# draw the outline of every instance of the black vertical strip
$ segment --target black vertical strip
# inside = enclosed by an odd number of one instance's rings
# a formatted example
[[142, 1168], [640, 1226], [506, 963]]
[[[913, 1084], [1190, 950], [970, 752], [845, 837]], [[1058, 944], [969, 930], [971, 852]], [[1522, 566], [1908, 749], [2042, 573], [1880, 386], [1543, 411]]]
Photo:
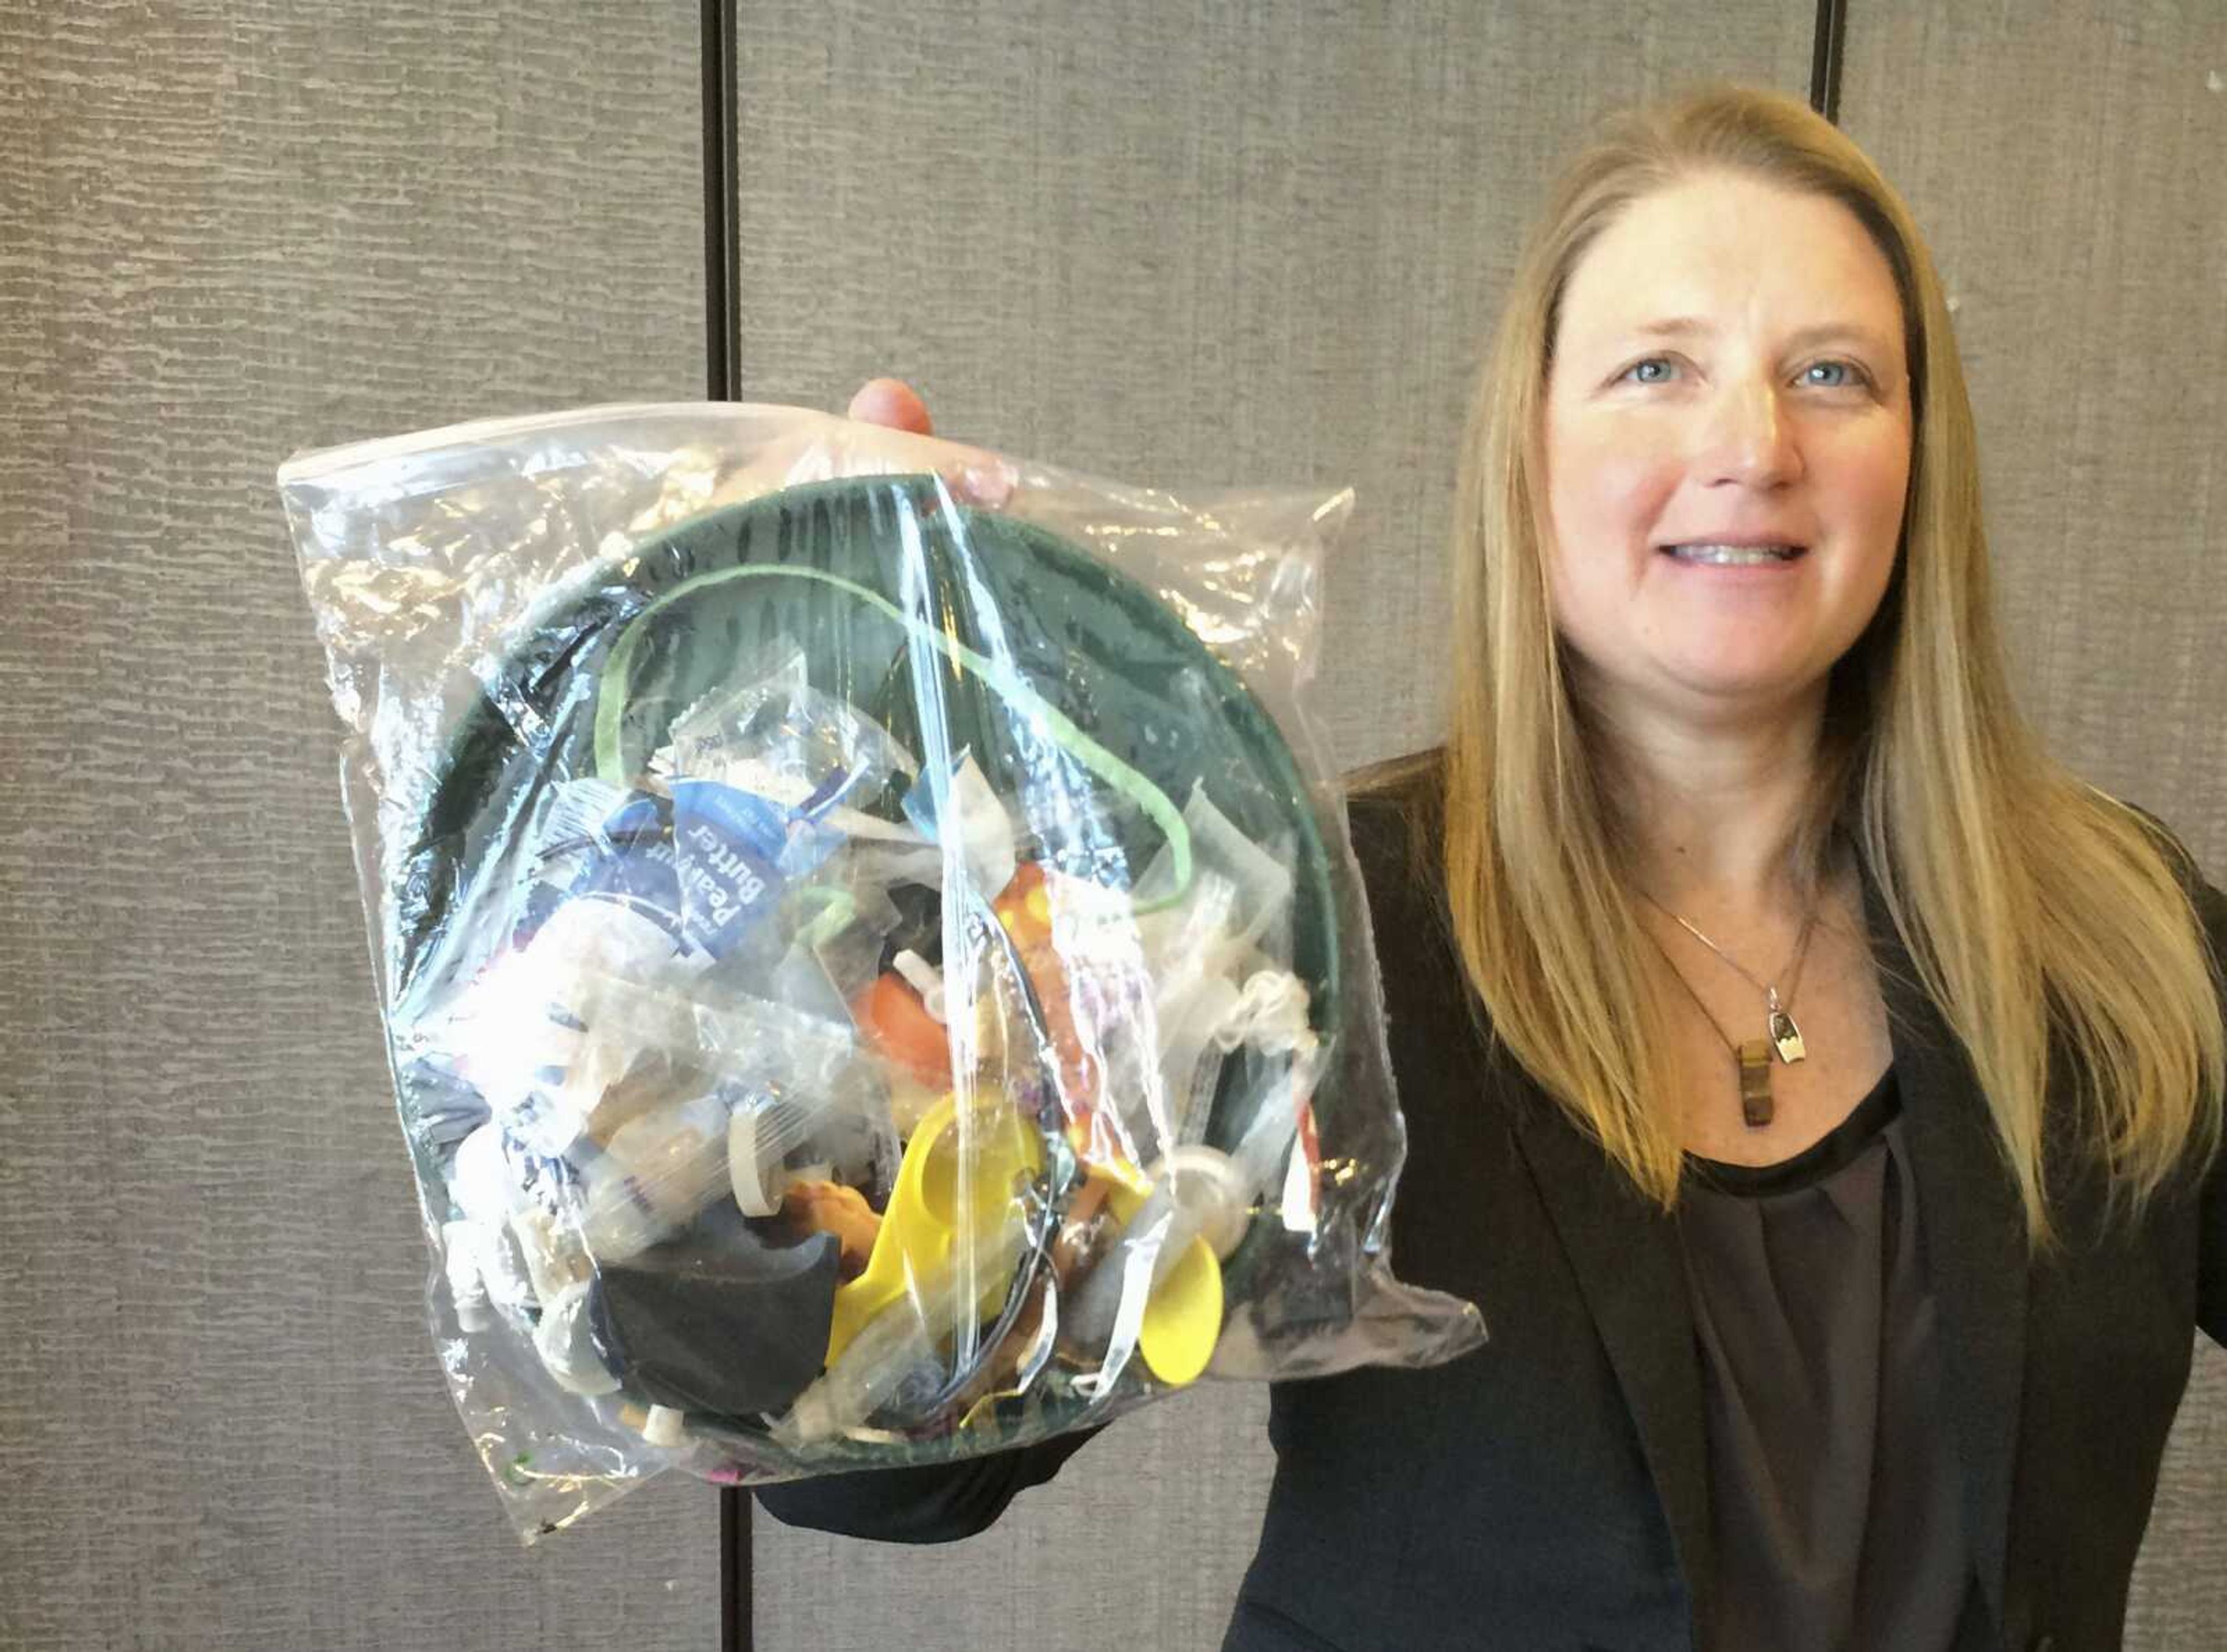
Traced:
[[751, 1528], [752, 1499], [749, 1492], [730, 1485], [718, 1488], [719, 1506], [721, 1652], [752, 1652], [755, 1645]]
[[[705, 312], [706, 324], [706, 399], [716, 401], [740, 400], [738, 173], [739, 154], [737, 99], [737, 24], [736, 0], [700, 0]], [[739, 1488], [718, 1488], [720, 1652], [754, 1652], [751, 1497]]]
[[738, 136], [736, 88], [737, 64], [736, 0], [700, 0], [704, 206], [708, 400], [736, 400], [741, 398], [739, 318]]
[[1817, 0], [1813, 42], [1813, 57], [1809, 99], [1813, 108], [1829, 120], [1838, 124], [1847, 21], [1846, 0]]

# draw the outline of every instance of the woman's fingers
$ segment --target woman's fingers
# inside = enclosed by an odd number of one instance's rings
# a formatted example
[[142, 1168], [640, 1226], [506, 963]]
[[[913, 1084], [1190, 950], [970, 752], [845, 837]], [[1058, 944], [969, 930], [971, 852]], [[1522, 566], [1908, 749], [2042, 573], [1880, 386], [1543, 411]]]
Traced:
[[[924, 436], [934, 436], [933, 422], [924, 401], [909, 384], [897, 378], [879, 377], [866, 382], [852, 399], [845, 413], [851, 420]], [[993, 509], [1008, 505], [1019, 481], [1013, 469], [991, 453], [961, 448], [954, 459], [939, 469], [959, 500]]]
[[933, 422], [925, 403], [908, 384], [892, 377], [871, 379], [855, 393], [847, 408], [847, 417], [858, 422], [874, 424], [922, 435], [934, 435]]

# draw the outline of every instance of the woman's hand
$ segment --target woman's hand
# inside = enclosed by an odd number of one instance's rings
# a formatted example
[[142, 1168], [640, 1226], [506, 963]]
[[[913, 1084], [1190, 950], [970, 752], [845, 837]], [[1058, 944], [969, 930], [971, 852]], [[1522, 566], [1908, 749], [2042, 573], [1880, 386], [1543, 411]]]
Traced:
[[[934, 436], [933, 420], [923, 399], [908, 383], [896, 378], [880, 377], [869, 380], [852, 397], [845, 416], [854, 421], [923, 436]], [[1008, 504], [1020, 480], [1017, 472], [1005, 462], [987, 451], [961, 450], [958, 461], [943, 468], [941, 473], [954, 494], [962, 501], [993, 510]]]
[[925, 403], [911, 386], [897, 378], [882, 377], [869, 380], [852, 396], [845, 414], [851, 419], [922, 435], [934, 435], [933, 421]]

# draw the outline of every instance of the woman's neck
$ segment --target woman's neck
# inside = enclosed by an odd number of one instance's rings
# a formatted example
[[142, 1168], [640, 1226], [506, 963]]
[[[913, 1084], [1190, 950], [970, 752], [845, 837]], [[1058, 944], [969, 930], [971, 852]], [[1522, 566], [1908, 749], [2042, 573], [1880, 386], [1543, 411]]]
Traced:
[[1630, 874], [1637, 888], [1674, 912], [1752, 922], [1789, 911], [1803, 896], [1791, 852], [1815, 804], [1824, 701], [1822, 696], [1770, 716], [1730, 717], [1702, 725], [1639, 711], [1592, 719], [1605, 761], [1604, 777], [1632, 858]]

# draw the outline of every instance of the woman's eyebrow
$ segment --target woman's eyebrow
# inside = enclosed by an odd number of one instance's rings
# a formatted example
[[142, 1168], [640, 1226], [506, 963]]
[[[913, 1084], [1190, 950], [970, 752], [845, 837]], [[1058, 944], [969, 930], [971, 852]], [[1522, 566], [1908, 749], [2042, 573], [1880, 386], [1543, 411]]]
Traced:
[[[1831, 342], [1851, 343], [1884, 357], [1889, 349], [1884, 338], [1873, 329], [1854, 322], [1828, 322], [1801, 328], [1786, 336], [1785, 348], [1797, 351]], [[1642, 322], [1630, 330], [1638, 336], [1654, 338], [1675, 338], [1711, 334], [1716, 330], [1712, 323], [1693, 316], [1669, 316]]]
[[1828, 322], [1798, 329], [1789, 336], [1787, 342], [1790, 348], [1799, 349], [1832, 342], [1851, 343], [1882, 356], [1886, 354], [1888, 347], [1881, 336], [1869, 328], [1849, 322]]

